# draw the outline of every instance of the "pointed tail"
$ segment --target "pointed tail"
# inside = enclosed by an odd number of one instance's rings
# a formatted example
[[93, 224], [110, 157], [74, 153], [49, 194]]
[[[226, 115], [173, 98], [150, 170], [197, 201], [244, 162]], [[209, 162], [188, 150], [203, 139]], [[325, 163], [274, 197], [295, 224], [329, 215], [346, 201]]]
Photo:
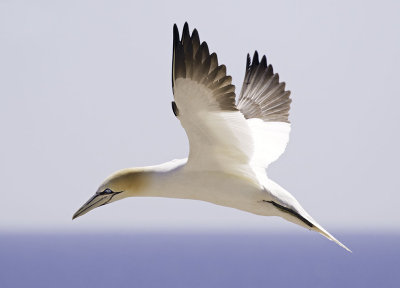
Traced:
[[288, 192], [276, 183], [270, 179], [266, 178], [264, 179], [265, 183], [266, 191], [273, 200], [263, 200], [271, 204], [276, 208], [275, 215], [279, 216], [289, 221], [305, 228], [311, 230], [318, 232], [324, 236], [328, 239], [334, 242], [343, 248], [350, 252], [352, 252], [351, 250], [339, 241], [323, 228], [310, 216], [293, 196]]
[[339, 241], [327, 231], [318, 224], [314, 222], [314, 226], [310, 229], [317, 232], [318, 232], [324, 236], [328, 239], [334, 242], [343, 248], [352, 253], [352, 251], [347, 247]]

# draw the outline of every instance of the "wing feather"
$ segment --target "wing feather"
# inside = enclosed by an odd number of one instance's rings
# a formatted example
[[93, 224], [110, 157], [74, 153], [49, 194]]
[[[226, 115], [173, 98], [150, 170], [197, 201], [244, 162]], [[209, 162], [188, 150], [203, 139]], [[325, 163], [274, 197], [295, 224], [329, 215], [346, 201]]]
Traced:
[[280, 83], [278, 73], [273, 74], [273, 69], [271, 65], [267, 65], [267, 61], [265, 56], [263, 56], [261, 62], [259, 60], [257, 50], [254, 54], [252, 63], [250, 60], [250, 55], [247, 56], [246, 67], [246, 72], [240, 96], [238, 102], [238, 108], [244, 115], [246, 119], [255, 118], [263, 119], [263, 121], [277, 121], [289, 123], [288, 116], [291, 101], [290, 96], [290, 91], [285, 91], [285, 83]]
[[253, 172], [249, 165], [250, 160], [253, 153], [253, 140], [250, 128], [244, 116], [237, 108], [235, 102], [235, 87], [232, 83], [232, 77], [226, 74], [226, 66], [218, 64], [218, 59], [215, 53], [210, 54], [207, 42], [201, 42], [197, 30], [195, 29], [190, 36], [188, 24], [186, 22], [180, 39], [178, 28], [174, 25], [173, 55], [172, 70], [172, 82], [174, 95], [173, 110], [185, 130], [189, 140], [190, 150], [186, 168], [200, 170], [222, 170], [240, 174], [242, 177], [246, 175], [253, 177]]
[[240, 96], [238, 100], [238, 108], [243, 114], [247, 121], [252, 133], [254, 144], [254, 153], [251, 161], [252, 165], [266, 167], [278, 158], [284, 151], [289, 140], [290, 127], [290, 123], [288, 119], [291, 101], [290, 96], [290, 91], [285, 91], [285, 82], [279, 82], [279, 75], [273, 72], [273, 66], [267, 64], [267, 60], [264, 55], [260, 62], [257, 51], [256, 51], [251, 62], [250, 55], [247, 55], [246, 64], [246, 71]]

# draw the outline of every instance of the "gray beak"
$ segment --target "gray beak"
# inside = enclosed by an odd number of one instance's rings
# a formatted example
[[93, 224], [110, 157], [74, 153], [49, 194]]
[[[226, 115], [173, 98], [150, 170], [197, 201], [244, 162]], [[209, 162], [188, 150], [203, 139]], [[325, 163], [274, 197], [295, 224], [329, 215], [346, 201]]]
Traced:
[[121, 190], [121, 192], [103, 193], [97, 193], [88, 200], [73, 216], [72, 219], [74, 219], [81, 216], [98, 207], [104, 205], [108, 204], [114, 196], [122, 192]]

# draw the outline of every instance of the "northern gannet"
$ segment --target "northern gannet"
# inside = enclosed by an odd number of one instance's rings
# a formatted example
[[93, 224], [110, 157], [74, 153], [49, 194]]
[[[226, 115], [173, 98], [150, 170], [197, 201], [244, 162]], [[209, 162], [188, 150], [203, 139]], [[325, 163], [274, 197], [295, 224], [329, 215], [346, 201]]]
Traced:
[[185, 22], [181, 39], [176, 23], [173, 29], [172, 85], [174, 97], [171, 108], [185, 130], [189, 140], [190, 151], [187, 159], [173, 160], [169, 162], [154, 166], [124, 169], [116, 172], [107, 178], [100, 186], [95, 194], [73, 215], [73, 219], [83, 215], [97, 207], [129, 197], [163, 197], [199, 200], [237, 209], [264, 216], [278, 216], [306, 228], [320, 233], [350, 252], [350, 250], [319, 225], [301, 206], [291, 194], [267, 177], [265, 169], [283, 153], [289, 140], [290, 124], [288, 119], [291, 100], [289, 91], [285, 91], [285, 82], [279, 82], [279, 77], [263, 55], [260, 62], [257, 50], [252, 58], [247, 54], [246, 70], [242, 88], [237, 103], [235, 101], [235, 86], [231, 84], [232, 78], [227, 74], [225, 65], [219, 65], [216, 53], [210, 53], [206, 42], [201, 42], [196, 28], [190, 36], [188, 24]]

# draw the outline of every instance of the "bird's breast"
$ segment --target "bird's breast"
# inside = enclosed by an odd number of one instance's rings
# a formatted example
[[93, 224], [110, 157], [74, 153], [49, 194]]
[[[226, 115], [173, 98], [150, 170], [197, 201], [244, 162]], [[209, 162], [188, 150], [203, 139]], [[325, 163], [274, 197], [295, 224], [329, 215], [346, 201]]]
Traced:
[[204, 201], [223, 206], [230, 207], [251, 212], [250, 210], [254, 210], [260, 201], [265, 198], [265, 193], [259, 186], [259, 184], [247, 178], [218, 171], [195, 171], [182, 169], [166, 175], [160, 180], [157, 186], [158, 195], [153, 195], [162, 197], [188, 199]]

